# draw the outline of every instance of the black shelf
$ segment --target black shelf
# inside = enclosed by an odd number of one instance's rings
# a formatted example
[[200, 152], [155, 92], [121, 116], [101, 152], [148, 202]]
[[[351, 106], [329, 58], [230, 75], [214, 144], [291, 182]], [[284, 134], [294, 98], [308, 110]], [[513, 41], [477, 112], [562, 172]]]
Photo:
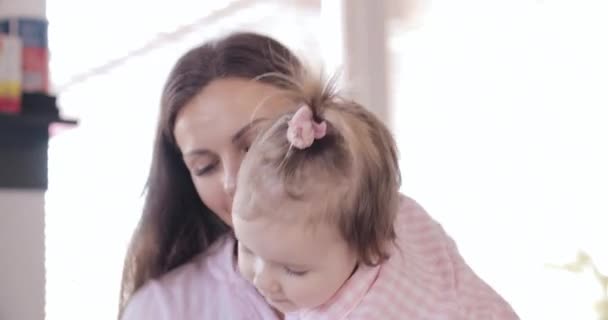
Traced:
[[48, 185], [47, 174], [47, 157], [49, 134], [49, 125], [54, 124], [77, 125], [77, 120], [62, 119], [53, 115], [41, 115], [25, 114], [13, 115], [0, 113], [0, 188], [46, 190]]
[[36, 115], [15, 115], [4, 113], [6, 114], [0, 113], [0, 132], [7, 128], [23, 128], [39, 126], [47, 126], [53, 123], [56, 123], [70, 125], [77, 125], [77, 120], [64, 119], [52, 116]]

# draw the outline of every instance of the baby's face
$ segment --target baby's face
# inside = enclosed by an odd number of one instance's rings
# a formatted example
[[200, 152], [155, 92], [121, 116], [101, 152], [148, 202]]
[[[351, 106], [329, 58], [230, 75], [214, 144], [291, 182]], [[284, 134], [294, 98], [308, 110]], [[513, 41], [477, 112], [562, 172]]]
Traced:
[[[238, 243], [238, 267], [243, 276], [254, 284], [271, 306], [284, 313], [321, 306], [334, 295], [352, 274], [357, 262], [356, 255], [339, 235], [336, 227], [321, 223], [312, 225], [303, 219], [277, 219], [275, 213], [257, 215], [252, 218], [242, 219], [251, 215], [239, 213], [243, 210], [256, 210], [250, 206], [238, 204], [238, 199], [236, 199], [233, 209], [233, 224]], [[286, 200], [273, 203], [266, 207], [298, 217], [298, 211], [303, 216], [315, 208], [315, 204]]]

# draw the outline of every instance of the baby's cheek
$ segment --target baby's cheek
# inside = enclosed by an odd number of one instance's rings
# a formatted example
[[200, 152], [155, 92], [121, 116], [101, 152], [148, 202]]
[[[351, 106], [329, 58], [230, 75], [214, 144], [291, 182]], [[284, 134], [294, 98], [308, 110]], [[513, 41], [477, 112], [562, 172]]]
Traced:
[[335, 292], [335, 286], [336, 280], [324, 274], [316, 274], [313, 276], [309, 277], [302, 281], [298, 281], [297, 283], [292, 283], [286, 291], [289, 291], [288, 296], [296, 302], [300, 308], [316, 308], [328, 301], [332, 297]]

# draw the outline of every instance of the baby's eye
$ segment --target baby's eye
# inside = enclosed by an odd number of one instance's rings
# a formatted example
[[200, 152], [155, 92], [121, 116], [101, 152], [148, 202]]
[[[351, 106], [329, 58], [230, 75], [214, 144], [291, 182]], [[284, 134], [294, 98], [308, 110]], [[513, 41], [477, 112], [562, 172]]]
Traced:
[[286, 273], [290, 276], [303, 276], [307, 274], [308, 272], [309, 271], [301, 270], [296, 270], [286, 267], [284, 267]]

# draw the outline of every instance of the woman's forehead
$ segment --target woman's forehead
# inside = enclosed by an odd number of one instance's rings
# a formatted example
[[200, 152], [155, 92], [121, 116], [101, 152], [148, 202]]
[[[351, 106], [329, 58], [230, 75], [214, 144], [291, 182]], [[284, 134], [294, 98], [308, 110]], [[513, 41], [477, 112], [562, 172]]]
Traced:
[[214, 81], [187, 103], [177, 116], [174, 133], [182, 151], [187, 151], [183, 148], [199, 148], [218, 143], [222, 144], [231, 141], [231, 137], [257, 119], [264, 118], [271, 119], [295, 108], [294, 103], [288, 100], [280, 89], [271, 85], [249, 80], [234, 78], [227, 78]]
[[276, 113], [282, 113], [290, 110], [294, 104], [288, 100], [283, 90], [272, 85], [256, 81], [238, 78], [225, 78], [213, 81], [196, 95], [192, 101], [186, 106], [205, 114], [210, 118], [223, 118], [227, 114], [233, 114], [237, 116], [242, 116], [246, 119], [258, 118], [257, 114], [266, 115]]

